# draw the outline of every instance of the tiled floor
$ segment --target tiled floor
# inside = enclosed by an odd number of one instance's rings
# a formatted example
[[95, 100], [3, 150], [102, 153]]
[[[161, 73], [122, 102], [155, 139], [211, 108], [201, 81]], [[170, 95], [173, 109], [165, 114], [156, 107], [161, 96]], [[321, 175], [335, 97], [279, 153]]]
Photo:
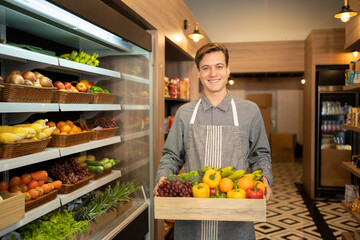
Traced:
[[316, 201], [316, 205], [315, 212], [319, 212], [320, 221], [316, 218], [317, 223], [324, 219], [323, 226], [319, 231], [313, 219], [314, 210], [310, 213], [295, 183], [302, 183], [302, 171], [301, 162], [294, 162], [273, 162], [274, 183], [272, 187], [274, 195], [267, 205], [267, 223], [255, 223], [256, 235], [256, 239], [261, 240], [292, 239], [290, 240], [301, 239], [324, 239], [328, 240], [337, 239], [341, 239], [342, 232], [347, 231], [353, 232], [356, 229], [360, 229], [360, 225], [344, 208], [338, 201], [330, 201], [324, 202], [320, 201]]

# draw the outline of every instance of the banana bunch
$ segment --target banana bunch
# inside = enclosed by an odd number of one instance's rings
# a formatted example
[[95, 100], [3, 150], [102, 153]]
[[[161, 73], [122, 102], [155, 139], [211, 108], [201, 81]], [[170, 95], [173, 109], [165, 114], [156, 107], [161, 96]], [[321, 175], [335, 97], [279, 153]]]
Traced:
[[36, 140], [43, 139], [50, 136], [55, 129], [57, 127], [50, 128], [46, 125], [47, 119], [40, 119], [32, 123], [26, 124], [20, 124], [12, 126], [0, 126], [0, 143], [4, 143], [15, 142], [23, 140]]
[[83, 51], [79, 52], [78, 52], [75, 50], [74, 50], [70, 53], [68, 53], [60, 55], [59, 58], [63, 58], [69, 60], [85, 64], [93, 66], [98, 66], [99, 64], [99, 60], [97, 59], [98, 55], [96, 52], [91, 55]]
[[245, 174], [244, 176], [248, 176], [252, 178], [254, 181], [260, 181], [262, 178], [262, 172], [261, 170], [257, 170], [249, 174]]

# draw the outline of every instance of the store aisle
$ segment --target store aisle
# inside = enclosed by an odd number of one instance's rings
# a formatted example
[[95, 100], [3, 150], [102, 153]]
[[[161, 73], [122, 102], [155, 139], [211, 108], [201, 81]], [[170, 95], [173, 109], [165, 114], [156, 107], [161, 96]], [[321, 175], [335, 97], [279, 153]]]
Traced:
[[267, 222], [263, 223], [255, 223], [256, 235], [256, 240], [297, 239], [307, 239], [311, 240], [322, 239], [330, 240], [335, 239], [341, 239], [342, 232], [347, 231], [351, 232], [355, 229], [360, 229], [360, 225], [351, 216], [338, 201], [318, 201], [314, 202], [302, 194], [302, 169], [301, 162], [296, 161], [294, 162], [273, 162], [274, 183], [272, 188], [274, 193], [274, 197], [269, 202], [267, 206]]

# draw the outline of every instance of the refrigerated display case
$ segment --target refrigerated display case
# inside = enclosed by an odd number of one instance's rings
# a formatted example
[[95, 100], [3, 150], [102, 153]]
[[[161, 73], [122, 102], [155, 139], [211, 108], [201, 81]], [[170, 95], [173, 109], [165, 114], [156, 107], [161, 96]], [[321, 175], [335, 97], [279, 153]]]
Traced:
[[[150, 216], [151, 212], [149, 199], [152, 186], [152, 119], [152, 53], [107, 30], [85, 20], [47, 1], [39, 0], [30, 1], [20, 0], [14, 1], [0, 0], [0, 73], [4, 78], [13, 70], [43, 72], [54, 81], [78, 81], [85, 79], [107, 89], [116, 96], [113, 104], [84, 104], [68, 103], [0, 102], [0, 125], [10, 125], [42, 118], [51, 120], [82, 119], [91, 126], [96, 119], [114, 117], [119, 127], [115, 136], [67, 147], [46, 148], [46, 151], [8, 159], [0, 159], [0, 174], [1, 180], [9, 181], [9, 177], [36, 169], [41, 169], [49, 164], [57, 162], [61, 158], [80, 153], [92, 153], [96, 158], [109, 157], [118, 159], [121, 161], [110, 174], [91, 182], [69, 194], [60, 194], [54, 199], [25, 213], [24, 219], [0, 230], [0, 237], [23, 226], [40, 217], [67, 204], [92, 191], [113, 184], [117, 179], [122, 182], [134, 180], [143, 187], [133, 195], [131, 207], [90, 238], [93, 239], [104, 239], [115, 238], [118, 234], [131, 240], [152, 231]], [[96, 67], [57, 57], [73, 50], [99, 53], [100, 64]], [[135, 224], [138, 230], [134, 233], [125, 231], [127, 226]]]
[[337, 65], [335, 66], [317, 66], [317, 85], [316, 124], [316, 143], [315, 170], [315, 195], [318, 197], [336, 197], [344, 193], [344, 186], [351, 183], [351, 173], [340, 167], [342, 161], [350, 161], [356, 139], [353, 132], [343, 128], [343, 124], [346, 124], [351, 118], [351, 108], [358, 105], [357, 99], [359, 95], [355, 92], [345, 92], [342, 89], [345, 84], [345, 70], [349, 66], [345, 65]]

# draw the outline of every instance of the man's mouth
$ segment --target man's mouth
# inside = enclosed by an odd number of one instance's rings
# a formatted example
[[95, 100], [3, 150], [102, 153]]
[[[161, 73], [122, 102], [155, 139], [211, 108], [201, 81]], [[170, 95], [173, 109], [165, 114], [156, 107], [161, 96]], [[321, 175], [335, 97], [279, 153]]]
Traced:
[[207, 80], [211, 83], [215, 83], [220, 81], [220, 79], [216, 79], [212, 80]]

